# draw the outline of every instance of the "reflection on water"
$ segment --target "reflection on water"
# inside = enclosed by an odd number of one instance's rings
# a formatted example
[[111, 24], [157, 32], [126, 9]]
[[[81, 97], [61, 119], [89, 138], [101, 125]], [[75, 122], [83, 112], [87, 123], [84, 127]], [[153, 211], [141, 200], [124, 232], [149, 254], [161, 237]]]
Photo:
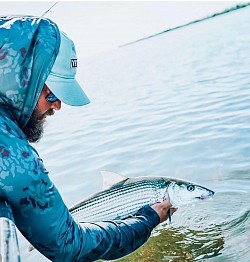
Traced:
[[163, 229], [159, 229], [155, 231], [155, 236], [151, 237], [149, 241], [133, 254], [121, 259], [116, 261], [130, 261], [132, 262], [143, 261], [195, 261], [201, 259], [205, 259], [218, 256], [221, 252], [224, 246], [224, 238], [220, 226], [213, 226], [213, 227], [201, 230], [191, 230], [185, 227], [176, 228], [174, 227], [167, 227]]
[[174, 226], [175, 222], [171, 225], [163, 225], [157, 228], [148, 242], [135, 252], [124, 258], [119, 259], [116, 261], [129, 261], [133, 262], [144, 261], [174, 261], [178, 262], [187, 261], [213, 261], [236, 261], [236, 256], [238, 261], [248, 261], [250, 253], [249, 243], [250, 239], [250, 211], [247, 211], [242, 214], [240, 213], [238, 217], [230, 221], [216, 225], [208, 225], [208, 221], [203, 220], [202, 216], [196, 217], [196, 221], [184, 218], [189, 222], [184, 226]]
[[[205, 201], [195, 205], [181, 208], [173, 215], [173, 223], [169, 226], [165, 224], [155, 230], [152, 238], [141, 249], [120, 261], [231, 261], [244, 262], [249, 261], [250, 253], [250, 134], [250, 41], [249, 27], [250, 21], [250, 7], [209, 20], [133, 45], [99, 56], [88, 61], [81, 61], [84, 66], [79, 76], [92, 103], [84, 108], [63, 107], [49, 122], [43, 140], [36, 146], [53, 180], [61, 193], [66, 204], [70, 206], [87, 196], [101, 189], [102, 180], [99, 171], [104, 170], [116, 172], [128, 177], [143, 176], [168, 176], [193, 181], [215, 191], [215, 195], [212, 201]], [[37, 253], [27, 254], [27, 247], [22, 238], [21, 243], [24, 261], [47, 261]]]

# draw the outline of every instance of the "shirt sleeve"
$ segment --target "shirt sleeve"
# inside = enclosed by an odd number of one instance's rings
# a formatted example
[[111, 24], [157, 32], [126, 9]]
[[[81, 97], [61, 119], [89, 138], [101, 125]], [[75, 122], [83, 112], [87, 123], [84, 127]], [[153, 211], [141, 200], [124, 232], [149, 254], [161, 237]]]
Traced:
[[23, 146], [19, 143], [9, 147], [2, 146], [1, 156], [0, 160], [2, 163], [1, 181], [3, 185], [2, 190], [4, 196], [9, 202], [12, 208], [15, 222], [20, 231], [30, 243], [44, 255], [52, 261], [93, 261], [100, 258], [105, 259], [115, 259], [130, 253], [142, 245], [148, 238], [152, 230], [159, 222], [159, 215], [149, 206], [142, 208], [135, 216], [122, 220], [101, 222], [99, 223], [76, 223], [69, 212], [60, 195], [57, 189], [48, 176], [48, 173], [35, 150], [28, 144]]
[[146, 242], [150, 235], [152, 230], [159, 222], [159, 217], [155, 211], [149, 206], [146, 206], [138, 211], [136, 215], [132, 217], [122, 220], [109, 221], [96, 223], [80, 223], [85, 232], [86, 239], [85, 246], [85, 253], [84, 257], [85, 261], [91, 261], [100, 258], [108, 260], [116, 259], [126, 255], [132, 252]]

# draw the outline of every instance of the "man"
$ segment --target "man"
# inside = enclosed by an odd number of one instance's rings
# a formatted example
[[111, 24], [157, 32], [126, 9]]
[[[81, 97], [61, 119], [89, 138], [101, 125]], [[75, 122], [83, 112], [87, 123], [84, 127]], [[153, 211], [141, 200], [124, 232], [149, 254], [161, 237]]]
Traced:
[[143, 244], [148, 238], [154, 227], [168, 218], [168, 212], [171, 207], [169, 200], [143, 208], [133, 217], [123, 220], [95, 223], [84, 223], [78, 224], [73, 220], [58, 191], [51, 181], [41, 159], [36, 151], [28, 142], [38, 142], [43, 132], [43, 125], [47, 116], [54, 114], [55, 110], [61, 110], [61, 102], [74, 106], [87, 105], [90, 101], [75, 79], [77, 61], [74, 44], [64, 33], [60, 32], [56, 24], [47, 19], [24, 16], [25, 17], [0, 17], [0, 24], [0, 160], [0, 196], [8, 200], [13, 211], [15, 223], [21, 232], [35, 248], [52, 261], [93, 261], [100, 258], [105, 259], [114, 259], [128, 254]]

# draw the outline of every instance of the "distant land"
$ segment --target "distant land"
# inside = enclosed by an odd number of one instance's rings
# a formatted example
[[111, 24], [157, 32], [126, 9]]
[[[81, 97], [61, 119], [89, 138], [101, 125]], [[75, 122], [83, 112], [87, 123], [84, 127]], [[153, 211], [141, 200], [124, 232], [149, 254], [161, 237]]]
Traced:
[[196, 23], [209, 19], [211, 19], [217, 16], [221, 15], [238, 10], [242, 8], [244, 8], [250, 5], [250, 2], [246, 2], [248, 3], [237, 4], [236, 6], [229, 8], [226, 9], [221, 12], [218, 12], [211, 15], [207, 17], [195, 20], [182, 25], [171, 28], [168, 29], [158, 33], [142, 38], [125, 44], [119, 46], [119, 48], [123, 47], [140, 42], [159, 35], [166, 33], [170, 31], [176, 30], [190, 25]]

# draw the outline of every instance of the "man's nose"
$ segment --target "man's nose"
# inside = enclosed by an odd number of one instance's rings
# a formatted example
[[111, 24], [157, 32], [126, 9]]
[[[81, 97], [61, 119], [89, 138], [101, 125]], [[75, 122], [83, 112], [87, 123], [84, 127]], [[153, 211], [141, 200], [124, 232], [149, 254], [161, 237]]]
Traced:
[[51, 108], [56, 110], [60, 110], [61, 108], [61, 102], [62, 101], [58, 100], [56, 101], [51, 104]]

